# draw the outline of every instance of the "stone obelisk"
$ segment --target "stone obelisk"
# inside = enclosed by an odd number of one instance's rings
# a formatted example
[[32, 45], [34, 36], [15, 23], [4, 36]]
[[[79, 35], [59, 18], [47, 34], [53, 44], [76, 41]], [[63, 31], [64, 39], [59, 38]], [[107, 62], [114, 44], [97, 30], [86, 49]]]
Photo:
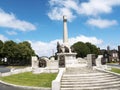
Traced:
[[68, 46], [68, 36], [67, 23], [67, 17], [65, 16], [63, 16], [63, 44], [66, 46]]

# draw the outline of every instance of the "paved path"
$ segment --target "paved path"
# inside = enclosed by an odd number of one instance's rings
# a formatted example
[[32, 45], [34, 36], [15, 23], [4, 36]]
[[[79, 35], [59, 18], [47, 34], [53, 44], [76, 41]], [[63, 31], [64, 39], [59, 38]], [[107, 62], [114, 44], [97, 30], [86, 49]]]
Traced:
[[0, 72], [2, 73], [11, 71], [10, 70], [10, 68], [6, 68], [5, 66], [0, 66]]
[[28, 89], [23, 89], [17, 88], [10, 86], [5, 85], [1, 83], [0, 84], [0, 90], [26, 90]]
[[113, 67], [120, 68], [120, 65], [117, 63], [112, 63], [110, 64], [106, 64], [109, 66]]

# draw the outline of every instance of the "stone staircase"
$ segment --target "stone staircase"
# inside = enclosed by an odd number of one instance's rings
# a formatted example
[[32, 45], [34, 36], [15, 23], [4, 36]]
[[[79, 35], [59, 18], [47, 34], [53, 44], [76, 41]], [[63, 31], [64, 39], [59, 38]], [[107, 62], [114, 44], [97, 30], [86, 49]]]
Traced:
[[120, 90], [120, 77], [107, 73], [94, 70], [92, 70], [88, 68], [67, 68], [65, 73], [63, 75], [61, 82], [61, 90]]

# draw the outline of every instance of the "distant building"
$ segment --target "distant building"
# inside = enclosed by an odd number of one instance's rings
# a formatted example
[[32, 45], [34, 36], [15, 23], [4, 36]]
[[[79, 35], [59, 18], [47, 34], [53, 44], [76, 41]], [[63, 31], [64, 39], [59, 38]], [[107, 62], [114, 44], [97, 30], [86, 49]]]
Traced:
[[[108, 45], [107, 50], [103, 49], [99, 51], [101, 51], [101, 53], [106, 60], [106, 62], [118, 62], [120, 59], [120, 54], [119, 53], [120, 51], [117, 51], [116, 49], [110, 50], [110, 47]], [[119, 49], [120, 50], [120, 46]]]

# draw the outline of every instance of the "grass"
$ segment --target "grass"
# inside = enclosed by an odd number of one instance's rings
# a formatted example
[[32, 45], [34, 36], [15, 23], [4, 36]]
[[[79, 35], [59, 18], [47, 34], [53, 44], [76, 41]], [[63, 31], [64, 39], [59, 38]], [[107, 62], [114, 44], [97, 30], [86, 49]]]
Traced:
[[120, 69], [116, 68], [112, 68], [111, 71], [117, 73], [119, 73], [120, 75]]
[[57, 74], [58, 73], [48, 73], [36, 74], [32, 74], [32, 72], [27, 72], [25, 73], [24, 73], [13, 75], [0, 78], [1, 80], [6, 82], [18, 85], [27, 86], [43, 87], [51, 87], [52, 80], [54, 80], [56, 78]]

